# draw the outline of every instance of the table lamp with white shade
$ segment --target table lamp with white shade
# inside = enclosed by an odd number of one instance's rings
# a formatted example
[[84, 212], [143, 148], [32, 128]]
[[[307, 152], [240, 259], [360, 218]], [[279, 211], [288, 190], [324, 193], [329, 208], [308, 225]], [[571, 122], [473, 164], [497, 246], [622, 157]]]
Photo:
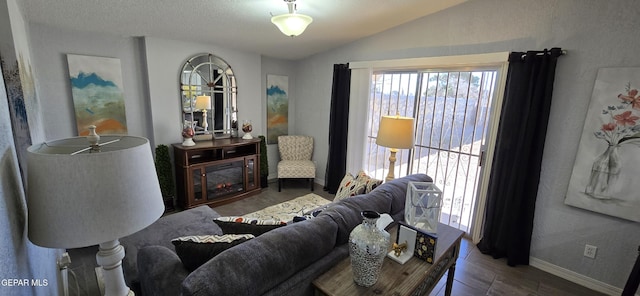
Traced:
[[211, 97], [209, 96], [201, 95], [203, 96], [198, 96], [196, 97], [195, 108], [201, 110], [203, 115], [202, 124], [203, 127], [205, 132], [209, 131], [208, 130], [207, 110], [211, 109]]
[[89, 145], [86, 137], [78, 137], [59, 140], [34, 145], [28, 148], [27, 175], [28, 236], [31, 242], [42, 247], [55, 248], [76, 248], [99, 245], [99, 250], [96, 256], [97, 263], [101, 266], [104, 280], [105, 295], [134, 295], [125, 282], [121, 264], [125, 254], [124, 249], [117, 239], [127, 236], [145, 228], [158, 219], [164, 213], [164, 206], [149, 142], [146, 138], [129, 136], [101, 136], [102, 144]]
[[384, 181], [389, 181], [394, 179], [394, 169], [396, 158], [396, 153], [398, 149], [411, 149], [414, 145], [414, 119], [409, 117], [404, 117], [397, 115], [395, 116], [382, 116], [380, 123], [376, 140], [376, 144], [382, 146], [390, 148], [390, 153], [389, 162], [390, 162], [388, 174]]

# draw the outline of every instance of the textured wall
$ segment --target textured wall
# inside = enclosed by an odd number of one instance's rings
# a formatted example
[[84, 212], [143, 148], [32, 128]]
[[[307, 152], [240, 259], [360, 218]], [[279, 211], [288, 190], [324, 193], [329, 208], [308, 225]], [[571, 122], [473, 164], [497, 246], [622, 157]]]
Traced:
[[[332, 64], [359, 61], [511, 51], [522, 51], [558, 47], [568, 50], [569, 54], [559, 59], [537, 203], [531, 256], [576, 273], [618, 287], [623, 285], [630, 271], [640, 238], [640, 224], [567, 206], [563, 204], [597, 69], [603, 67], [640, 67], [638, 28], [640, 24], [640, 6], [636, 0], [598, 1], [594, 0], [472, 0], [463, 4], [301, 61], [297, 64], [297, 131], [314, 136], [317, 140], [317, 155], [326, 155], [327, 124], [330, 103]], [[598, 255], [595, 261], [582, 256], [585, 242], [598, 246]], [[319, 169], [319, 178], [323, 178], [325, 170]], [[325, 162], [322, 157], [318, 157], [319, 162]]]

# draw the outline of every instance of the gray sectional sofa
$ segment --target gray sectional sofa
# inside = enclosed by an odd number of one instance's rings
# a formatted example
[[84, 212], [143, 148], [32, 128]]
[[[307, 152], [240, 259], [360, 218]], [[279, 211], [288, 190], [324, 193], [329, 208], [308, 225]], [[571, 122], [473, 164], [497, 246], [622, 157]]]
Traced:
[[275, 229], [222, 252], [192, 272], [186, 270], [171, 243], [172, 238], [188, 235], [222, 234], [222, 230], [211, 220], [219, 215], [213, 210], [205, 206], [163, 217], [149, 227], [120, 241], [127, 254], [123, 264], [126, 279], [130, 287], [138, 287], [144, 295], [314, 295], [312, 281], [348, 256], [347, 240], [352, 229], [363, 221], [359, 213], [364, 209], [390, 214], [395, 220], [403, 220], [407, 182], [430, 182], [431, 178], [423, 174], [415, 174], [384, 183], [370, 193], [348, 198], [328, 205], [317, 217]]

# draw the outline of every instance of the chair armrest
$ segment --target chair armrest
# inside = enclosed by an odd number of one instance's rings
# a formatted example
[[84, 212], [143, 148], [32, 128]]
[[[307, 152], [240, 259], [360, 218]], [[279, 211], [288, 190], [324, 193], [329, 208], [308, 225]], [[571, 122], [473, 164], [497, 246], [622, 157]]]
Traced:
[[145, 247], [138, 251], [138, 256], [137, 260], [141, 289], [143, 295], [180, 295], [180, 289], [182, 281], [188, 276], [189, 272], [185, 268], [178, 256], [171, 250], [163, 246], [154, 245]]

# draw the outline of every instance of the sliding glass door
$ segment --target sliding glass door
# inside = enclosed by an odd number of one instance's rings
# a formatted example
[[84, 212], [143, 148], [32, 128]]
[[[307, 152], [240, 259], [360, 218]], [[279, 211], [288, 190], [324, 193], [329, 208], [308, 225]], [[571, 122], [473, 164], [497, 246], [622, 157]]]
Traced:
[[479, 190], [483, 153], [487, 138], [494, 97], [496, 92], [498, 68], [467, 68], [459, 69], [395, 71], [386, 70], [373, 72], [369, 99], [363, 167], [368, 174], [384, 180], [389, 164], [389, 149], [375, 145], [380, 116], [396, 114], [415, 118], [415, 145], [413, 150], [398, 150], [395, 168], [398, 177], [414, 173], [424, 173], [432, 177], [436, 186], [443, 191], [443, 206], [440, 221], [467, 232], [471, 232], [474, 210], [477, 203], [476, 197]]

